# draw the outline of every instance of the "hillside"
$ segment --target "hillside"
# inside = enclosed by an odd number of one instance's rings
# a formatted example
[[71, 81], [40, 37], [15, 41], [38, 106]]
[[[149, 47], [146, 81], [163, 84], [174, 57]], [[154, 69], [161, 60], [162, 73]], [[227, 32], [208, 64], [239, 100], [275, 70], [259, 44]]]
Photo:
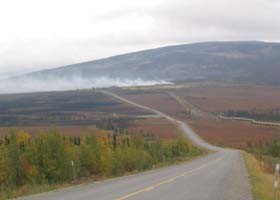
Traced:
[[70, 65], [48, 70], [40, 71], [26, 75], [29, 77], [41, 79], [59, 78], [70, 79], [77, 77], [82, 78], [91, 79], [99, 77], [104, 77], [126, 79], [133, 79], [140, 78], [144, 80], [188, 81], [193, 80], [239, 80], [257, 83], [280, 84], [279, 73], [280, 75], [280, 43], [275, 43], [257, 42], [254, 41], [250, 42], [210, 42], [171, 46], [155, 49], [141, 51], [107, 58], [103, 59]]

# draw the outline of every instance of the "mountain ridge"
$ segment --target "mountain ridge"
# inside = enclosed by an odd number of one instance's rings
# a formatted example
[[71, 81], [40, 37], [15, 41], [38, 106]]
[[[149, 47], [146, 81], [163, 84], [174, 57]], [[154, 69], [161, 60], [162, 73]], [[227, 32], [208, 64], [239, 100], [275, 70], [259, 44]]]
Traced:
[[75, 77], [79, 77], [87, 79], [92, 79], [100, 77], [106, 77], [122, 79], [135, 79], [139, 78], [145, 80], [187, 81], [194, 80], [224, 80], [243, 81], [268, 84], [280, 84], [280, 80], [276, 74], [280, 72], [280, 43], [257, 41], [216, 41], [211, 42], [203, 42], [168, 46], [145, 50], [138, 51], [109, 57], [96, 60], [83, 62], [30, 73], [24, 76], [37, 79], [45, 79], [58, 78], [71, 79]]

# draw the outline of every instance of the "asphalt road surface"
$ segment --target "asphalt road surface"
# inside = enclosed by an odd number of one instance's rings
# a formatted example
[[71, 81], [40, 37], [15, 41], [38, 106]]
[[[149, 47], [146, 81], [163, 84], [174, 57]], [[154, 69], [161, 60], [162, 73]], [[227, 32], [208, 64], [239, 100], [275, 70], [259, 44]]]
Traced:
[[77, 186], [22, 198], [28, 200], [81, 200], [253, 200], [252, 196], [246, 168], [242, 157], [240, 151], [220, 148], [209, 144], [204, 141], [191, 130], [188, 125], [161, 112], [152, 108], [137, 104], [114, 94], [104, 91], [100, 91], [106, 94], [133, 105], [153, 112], [158, 115], [178, 124], [185, 133], [187, 137], [191, 139], [193, 143], [207, 149], [215, 151], [216, 152], [190, 162], [174, 166], [154, 170], [129, 176], [122, 177], [94, 183]]

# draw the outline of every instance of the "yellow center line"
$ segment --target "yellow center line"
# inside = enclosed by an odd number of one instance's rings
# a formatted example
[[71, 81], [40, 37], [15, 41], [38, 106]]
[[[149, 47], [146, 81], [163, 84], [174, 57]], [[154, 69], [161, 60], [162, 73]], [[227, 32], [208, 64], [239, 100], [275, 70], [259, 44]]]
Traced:
[[178, 178], [186, 176], [191, 174], [204, 168], [221, 160], [225, 157], [222, 156], [214, 160], [200, 166], [191, 170], [185, 172], [172, 178], [168, 179], [158, 183], [145, 188], [139, 190], [131, 193], [122, 197], [115, 199], [116, 200], [124, 200], [137, 195], [141, 193], [150, 191], [165, 184], [168, 184], [176, 181]]

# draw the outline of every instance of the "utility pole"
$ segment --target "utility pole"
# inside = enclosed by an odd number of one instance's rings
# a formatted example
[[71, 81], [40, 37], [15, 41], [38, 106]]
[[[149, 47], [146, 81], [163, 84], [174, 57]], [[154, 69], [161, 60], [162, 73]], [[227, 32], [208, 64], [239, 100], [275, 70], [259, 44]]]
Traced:
[[77, 180], [76, 179], [76, 174], [75, 169], [74, 162], [75, 161], [71, 160], [71, 164], [73, 171], [73, 181]]
[[278, 194], [277, 196], [278, 183], [278, 179], [280, 167], [280, 164], [276, 164], [275, 172], [274, 187], [274, 200], [278, 200], [277, 199]]

